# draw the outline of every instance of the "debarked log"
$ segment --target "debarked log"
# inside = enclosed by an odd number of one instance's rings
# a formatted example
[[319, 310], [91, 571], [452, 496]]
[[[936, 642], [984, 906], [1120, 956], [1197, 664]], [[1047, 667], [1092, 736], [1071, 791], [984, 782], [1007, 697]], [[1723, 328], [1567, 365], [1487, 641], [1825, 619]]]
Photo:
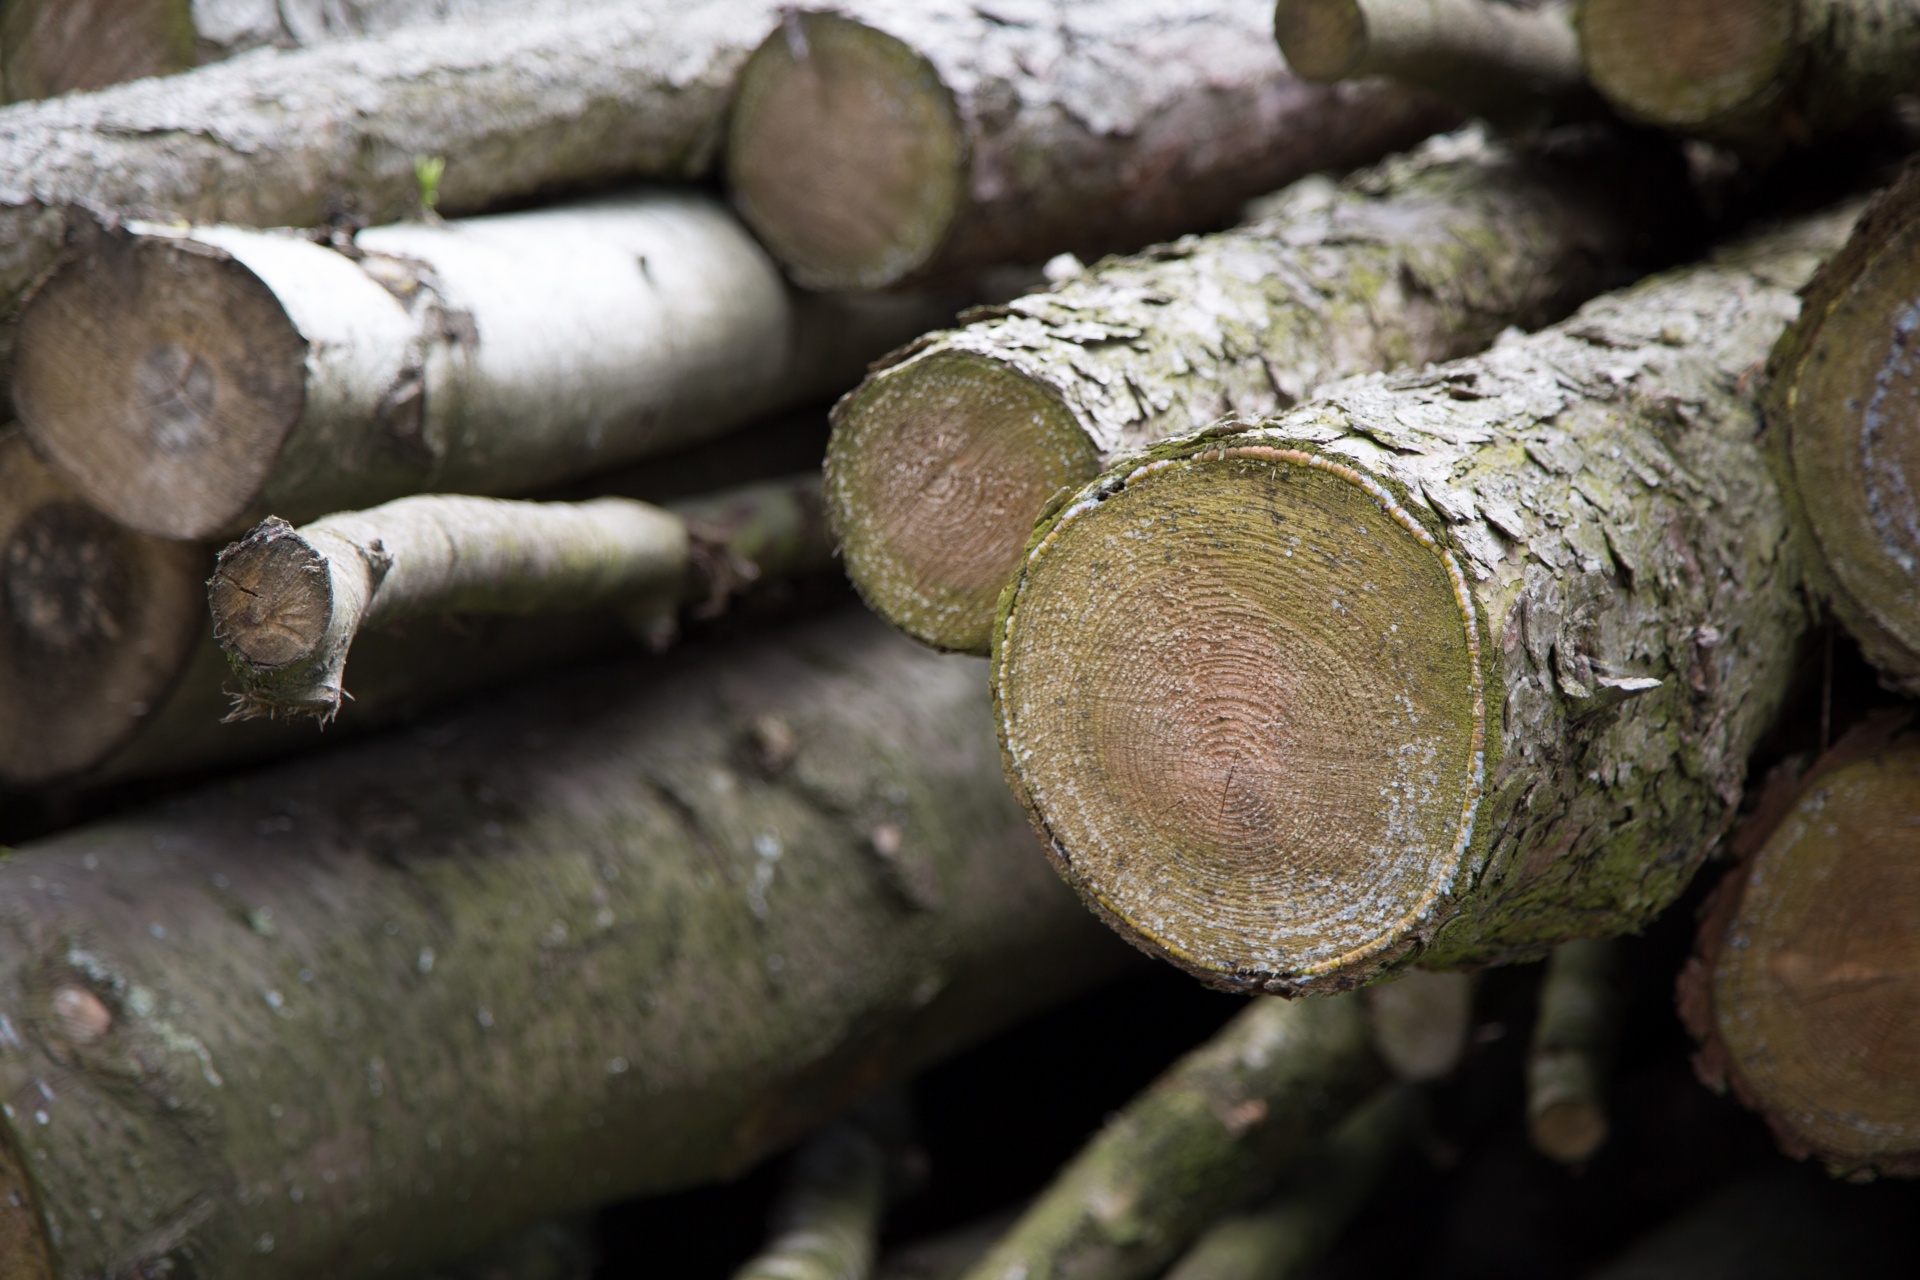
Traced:
[[1123, 460], [1044, 517], [1002, 609], [992, 664], [1004, 759], [1065, 877], [1134, 943], [1230, 990], [1320, 991], [1361, 985], [1409, 964], [1445, 968], [1533, 957], [1566, 940], [1634, 931], [1675, 898], [1727, 825], [1740, 799], [1748, 756], [1784, 699], [1809, 622], [1798, 541], [1758, 439], [1757, 372], [1796, 307], [1795, 290], [1845, 238], [1857, 206], [1794, 224], [1595, 302], [1540, 334], [1506, 336], [1483, 357], [1336, 384], [1299, 409], [1261, 424], [1228, 424]]
[[[539, 1218], [730, 1174], [806, 1132], [859, 1096], [1113, 973], [1125, 957], [1055, 881], [997, 774], [980, 665], [931, 655], [851, 612], [660, 672], [611, 665], [516, 689], [485, 708], [23, 847], [0, 866], [0, 1098], [4, 1098], [4, 1273], [22, 1276], [161, 1275], [345, 1279], [447, 1261]], [[755, 749], [777, 722], [782, 753]]]
[[800, 283], [817, 288], [873, 288], [996, 262], [1038, 263], [1055, 254], [1123, 251], [1231, 221], [1244, 201], [1310, 173], [1367, 163], [1443, 127], [1450, 113], [1423, 96], [1390, 85], [1314, 86], [1289, 73], [1255, 4], [1113, 0], [1099, 5], [1002, 4], [989, 13], [963, 0], [855, 0], [794, 8], [746, 63], [729, 129], [726, 170], [740, 212]]
[[1546, 324], [1637, 267], [1659, 265], [1686, 243], [1693, 199], [1674, 153], [1593, 130], [1567, 130], [1534, 147], [1511, 148], [1470, 129], [1386, 162], [1340, 186], [1312, 178], [1280, 194], [1243, 226], [1109, 262], [898, 352], [839, 405], [828, 461], [829, 503], [851, 575], [870, 604], [907, 633], [939, 648], [985, 653], [998, 594], [1014, 574], [1031, 526], [1053, 493], [1091, 480], [1112, 456], [1199, 428], [1227, 414], [1257, 416], [1285, 409], [1336, 377], [1471, 354], [1508, 326]]
[[296, 234], [211, 226], [183, 231], [149, 224], [98, 233], [91, 248], [39, 289], [21, 319], [14, 388], [22, 424], [43, 456], [105, 514], [153, 536], [191, 539], [236, 532], [268, 514], [299, 522], [420, 492], [524, 493], [723, 433], [757, 417], [837, 393], [860, 378], [868, 359], [950, 317], [952, 307], [931, 295], [836, 299], [794, 293], [735, 218], [709, 196], [659, 190], [536, 211], [364, 230], [339, 249]]

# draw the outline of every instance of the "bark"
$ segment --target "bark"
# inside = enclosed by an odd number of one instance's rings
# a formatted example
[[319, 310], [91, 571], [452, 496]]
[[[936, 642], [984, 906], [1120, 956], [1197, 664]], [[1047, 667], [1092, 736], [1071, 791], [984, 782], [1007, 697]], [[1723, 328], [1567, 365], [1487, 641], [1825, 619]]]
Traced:
[[1561, 1163], [1582, 1164], [1605, 1143], [1609, 1129], [1605, 1096], [1607, 1079], [1616, 1046], [1623, 996], [1617, 943], [1612, 940], [1584, 939], [1562, 944], [1551, 953], [1543, 979], [1527, 1069], [1527, 1111], [1531, 1141], [1537, 1150]]
[[1379, 75], [1424, 89], [1475, 114], [1515, 125], [1572, 114], [1592, 115], [1595, 104], [1581, 63], [1579, 42], [1571, 22], [1571, 4], [1561, 0], [1529, 5], [1503, 0], [1277, 0], [1274, 19], [1276, 38], [1291, 69], [1310, 82], [1332, 82]]
[[1686, 241], [1693, 198], [1673, 154], [1590, 131], [1567, 131], [1536, 147], [1507, 148], [1473, 130], [1434, 141], [1336, 187], [1319, 178], [1296, 184], [1241, 227], [1109, 263], [899, 352], [839, 405], [828, 462], [829, 501], [851, 575], [873, 607], [912, 636], [940, 648], [985, 653], [996, 599], [1013, 574], [1034, 521], [1055, 491], [1091, 480], [1112, 456], [1194, 430], [1224, 415], [1277, 413], [1335, 378], [1477, 352], [1508, 325], [1536, 326], [1557, 318], [1637, 265], [1656, 264]]
[[1414, 971], [1368, 989], [1364, 996], [1374, 1048], [1396, 1077], [1409, 1083], [1436, 1080], [1451, 1074], [1464, 1056], [1472, 1021], [1474, 982], [1468, 974]]
[[1920, 86], [1920, 10], [1907, 0], [1640, 0], [1583, 0], [1578, 21], [1584, 64], [1593, 85], [1625, 116], [1669, 129], [1707, 136], [1763, 156], [1858, 123]]
[[1021, 574], [1004, 599], [992, 667], [1007, 772], [1050, 841], [1057, 867], [1134, 943], [1230, 990], [1321, 991], [1364, 984], [1408, 965], [1446, 969], [1533, 957], [1564, 941], [1635, 931], [1676, 898], [1736, 811], [1748, 756], [1784, 699], [1810, 618], [1801, 591], [1802, 550], [1758, 442], [1757, 374], [1797, 305], [1794, 291], [1846, 237], [1855, 209], [1817, 216], [1597, 301], [1540, 334], [1502, 338], [1484, 357], [1337, 384], [1293, 412], [1259, 424], [1231, 423], [1119, 461], [1040, 521]]
[[[854, 613], [657, 673], [609, 666], [518, 691], [456, 718], [36, 843], [0, 863], [0, 994], [9, 1013], [0, 1079], [12, 1199], [0, 1199], [12, 1275], [160, 1275], [345, 1279], [450, 1260], [538, 1218], [732, 1174], [836, 1113], [849, 1101], [1092, 984], [1124, 958], [1047, 874], [982, 742], [990, 715], [977, 663], [930, 657]], [[775, 760], [750, 749], [766, 723], [783, 725], [791, 749]], [[38, 1269], [21, 1261], [36, 1247], [54, 1260]]]
[[1369, 1048], [1363, 1011], [1355, 999], [1286, 1002], [1261, 998], [1210, 1041], [1176, 1063], [1104, 1128], [1056, 1178], [989, 1254], [967, 1273], [968, 1280], [1031, 1280], [1083, 1276], [1122, 1280], [1155, 1275], [1213, 1220], [1268, 1191], [1284, 1166], [1306, 1154], [1374, 1089], [1385, 1073]]
[[297, 522], [418, 492], [523, 493], [721, 434], [757, 417], [833, 394], [857, 380], [871, 357], [947, 318], [951, 306], [933, 295], [840, 300], [795, 294], [731, 214], [703, 194], [651, 191], [570, 206], [429, 225], [401, 224], [363, 230], [342, 250], [295, 235], [215, 226], [184, 231], [147, 224], [97, 236], [95, 248], [50, 279], [21, 317], [15, 393], [23, 424], [39, 450], [102, 511], [143, 532], [186, 540], [239, 530], [269, 513]]
[[1701, 1044], [1695, 1068], [1708, 1085], [1734, 1094], [1766, 1119], [1783, 1150], [1798, 1158], [1817, 1157], [1835, 1173], [1920, 1175], [1920, 1048], [1912, 1022], [1920, 917], [1920, 742], [1908, 714], [1871, 718], [1813, 765], [1783, 803], [1742, 834], [1753, 852], [1717, 886], [1678, 989], [1681, 1016]]
[[413, 1280], [592, 1280], [599, 1261], [589, 1219], [578, 1218], [542, 1222], [466, 1259], [431, 1269]]
[[750, 50], [776, 22], [773, 6], [754, 0], [708, 0], [688, 8], [610, 3], [572, 14], [450, 24], [287, 52], [265, 49], [164, 80], [148, 80], [0, 111], [0, 367], [12, 348], [10, 326], [23, 295], [61, 257], [69, 209], [81, 207], [160, 219], [262, 226], [391, 221], [418, 211], [418, 157], [450, 159], [438, 188], [438, 208], [460, 214], [560, 188], [643, 177], [702, 178], [712, 170], [738, 70]]
[[1913, 170], [1874, 203], [1847, 244], [1809, 284], [1799, 319], [1782, 339], [1771, 358], [1767, 421], [1771, 448], [1796, 516], [1816, 549], [1811, 579], [1824, 602], [1856, 638], [1891, 686], [1920, 696], [1920, 429], [1920, 253], [1920, 170]]
[[987, 12], [963, 0], [860, 0], [795, 9], [746, 64], [729, 130], [727, 169], [737, 206], [797, 281], [814, 288], [873, 288], [996, 262], [1040, 262], [1055, 254], [1123, 251], [1230, 221], [1243, 201], [1312, 172], [1363, 164], [1428, 134], [1447, 114], [1430, 100], [1387, 85], [1312, 86], [1289, 74], [1256, 5], [1134, 0], [1083, 5], [1016, 0]]
[[1211, 1227], [1168, 1273], [1167, 1280], [1294, 1280], [1307, 1274], [1338, 1239], [1350, 1220], [1373, 1192], [1413, 1126], [1414, 1098], [1405, 1088], [1384, 1090], [1348, 1117], [1304, 1167], [1289, 1176], [1286, 1189], [1265, 1206], [1228, 1217]]
[[882, 1215], [904, 1156], [906, 1133], [904, 1098], [875, 1115], [856, 1116], [828, 1127], [805, 1143], [795, 1155], [773, 1217], [773, 1234], [768, 1246], [735, 1273], [735, 1280], [865, 1280], [872, 1275]]

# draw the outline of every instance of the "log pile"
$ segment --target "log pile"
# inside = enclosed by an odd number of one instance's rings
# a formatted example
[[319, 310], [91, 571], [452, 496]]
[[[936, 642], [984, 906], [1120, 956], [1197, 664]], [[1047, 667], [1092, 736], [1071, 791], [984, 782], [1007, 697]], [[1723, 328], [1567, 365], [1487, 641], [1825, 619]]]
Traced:
[[[1820, 1179], [1918, 1175], [1920, 735], [1920, 166], [1909, 170], [1920, 9], [1876, 0], [1195, 0], [626, 4], [619, 0], [17, 0], [0, 14], [0, 745], [0, 1084], [0, 1275], [10, 1279], [734, 1276], [738, 1280], [1242, 1280], [1374, 1274], [1712, 1274], [1752, 1253], [1744, 1222], [1772, 1216], [1783, 1261], [1839, 1233], [1867, 1257], [1894, 1201]], [[1611, 1203], [1604, 1245], [1530, 1244], [1496, 1267], [1458, 1242], [1487, 1203], [1520, 1238], [1531, 1224], [1486, 1163], [1496, 1148], [1538, 1191]], [[968, 1105], [956, 1080], [994, 1060], [1018, 1086]]]

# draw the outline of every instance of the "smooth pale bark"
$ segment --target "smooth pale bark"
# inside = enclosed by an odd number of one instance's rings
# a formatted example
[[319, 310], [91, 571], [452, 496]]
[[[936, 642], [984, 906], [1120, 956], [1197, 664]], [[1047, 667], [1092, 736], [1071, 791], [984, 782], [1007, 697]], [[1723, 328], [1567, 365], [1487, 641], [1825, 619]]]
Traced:
[[1592, 303], [1547, 331], [1505, 337], [1483, 357], [1338, 384], [1292, 412], [1259, 424], [1231, 423], [1117, 462], [1098, 482], [1068, 496], [1038, 525], [1020, 577], [1004, 596], [992, 668], [1006, 766], [1069, 881], [1132, 942], [1230, 990], [1323, 991], [1361, 985], [1409, 965], [1449, 968], [1538, 956], [1565, 940], [1635, 931], [1677, 897], [1738, 808], [1748, 756], [1784, 699], [1810, 619], [1801, 588], [1803, 553], [1758, 439], [1757, 371], [1798, 305], [1795, 291], [1845, 238], [1857, 208], [1802, 221]]
[[[730, 1175], [809, 1130], [860, 1096], [1089, 986], [1126, 959], [1051, 876], [997, 774], [979, 663], [928, 655], [861, 614], [851, 613], [660, 671], [611, 665], [516, 690], [483, 709], [29, 845], [0, 863], [0, 1078], [9, 1197], [0, 1194], [1, 1275], [157, 1275], [169, 1263], [204, 1279], [345, 1280], [453, 1259], [538, 1218]], [[747, 749], [774, 722], [786, 731], [782, 756]]]
[[203, 538], [236, 531], [268, 514], [297, 522], [418, 492], [523, 493], [722, 434], [747, 421], [836, 393], [859, 378], [870, 358], [951, 315], [948, 301], [925, 295], [840, 300], [794, 293], [741, 225], [712, 197], [656, 189], [569, 206], [434, 224], [398, 224], [364, 230], [340, 248], [288, 233], [215, 226], [182, 230], [147, 224], [98, 234], [91, 249], [41, 287], [21, 319], [14, 398], [35, 447], [103, 512], [156, 537]]
[[1920, 9], [1908, 0], [1581, 0], [1578, 21], [1584, 63], [1593, 85], [1625, 116], [1674, 130], [1706, 135], [1763, 155], [1854, 124], [1920, 86]]
[[1275, 35], [1290, 67], [1305, 79], [1323, 83], [1380, 75], [1425, 89], [1478, 115], [1514, 125], [1570, 112], [1592, 113], [1592, 101], [1567, 0], [1527, 5], [1494, 0], [1278, 0], [1274, 13]]
[[1364, 1013], [1356, 998], [1292, 1001], [1261, 998], [1207, 1043], [1178, 1061], [1095, 1136], [982, 1260], [967, 1272], [967, 1280], [1021, 1280], [1032, 1277], [1095, 1276], [1115, 1280], [1154, 1276], [1212, 1221], [1269, 1191], [1285, 1166], [1306, 1155], [1384, 1080], [1385, 1071], [1370, 1049]]
[[1586, 1161], [1605, 1143], [1609, 1129], [1606, 1096], [1607, 1078], [1616, 1047], [1623, 997], [1617, 941], [1609, 939], [1580, 939], [1557, 946], [1549, 958], [1539, 993], [1537, 1014], [1527, 1066], [1527, 1115], [1533, 1147], [1551, 1158], [1571, 1165]]
[[1817, 591], [1893, 687], [1920, 696], [1920, 172], [1913, 172], [1874, 201], [1850, 239], [1807, 287], [1802, 314], [1778, 344], [1769, 363], [1768, 437], [1795, 511], [1817, 549], [1811, 577]]
[[1702, 1079], [1716, 1089], [1728, 1089], [1765, 1118], [1784, 1151], [1798, 1158], [1817, 1157], [1834, 1173], [1920, 1175], [1920, 1042], [1913, 1017], [1920, 964], [1920, 740], [1905, 714], [1872, 719], [1813, 764], [1783, 804], [1746, 837], [1757, 850], [1723, 879], [1703, 919], [1695, 951], [1678, 984], [1681, 1016], [1702, 1044], [1694, 1063]]
[[1332, 1133], [1323, 1147], [1288, 1176], [1286, 1188], [1266, 1205], [1227, 1217], [1210, 1228], [1167, 1274], [1167, 1280], [1294, 1280], [1307, 1274], [1338, 1239], [1351, 1219], [1375, 1189], [1414, 1125], [1415, 1099], [1407, 1089], [1392, 1087], [1361, 1106]]
[[1310, 173], [1365, 163], [1439, 128], [1447, 113], [1430, 100], [1387, 85], [1313, 86], [1288, 73], [1257, 3], [1195, 0], [1010, 1], [987, 11], [964, 0], [857, 0], [795, 8], [746, 64], [729, 130], [727, 176], [742, 214], [799, 283], [819, 288], [880, 288], [913, 278], [1001, 262], [1040, 262], [1061, 251], [1089, 255], [1121, 251], [1229, 222], [1245, 200]]
[[1560, 317], [1614, 279], [1666, 260], [1689, 243], [1695, 203], [1673, 153], [1592, 130], [1569, 130], [1517, 149], [1467, 129], [1336, 185], [1312, 178], [1277, 195], [1240, 227], [1109, 262], [897, 352], [837, 407], [828, 464], [829, 500], [851, 577], [873, 607], [909, 634], [939, 648], [985, 653], [994, 607], [1048, 498], [1087, 481], [1117, 454], [1199, 428], [1227, 414], [1255, 416], [1283, 410], [1334, 378], [1478, 352], [1508, 325], [1535, 327]]
[[1374, 1048], [1396, 1077], [1409, 1083], [1436, 1080], [1451, 1074], [1465, 1054], [1472, 1021], [1474, 982], [1468, 974], [1413, 971], [1367, 989], [1364, 996]]
[[72, 208], [103, 210], [117, 215], [260, 226], [385, 223], [417, 212], [421, 195], [415, 162], [423, 156], [447, 159], [436, 206], [445, 214], [467, 213], [559, 188], [640, 178], [697, 179], [712, 171], [739, 66], [778, 18], [762, 0], [699, 0], [690, 6], [611, 3], [564, 15], [510, 15], [490, 21], [453, 23], [285, 52], [265, 48], [193, 72], [0, 109], [0, 364], [12, 348], [11, 325], [23, 294], [59, 260]]

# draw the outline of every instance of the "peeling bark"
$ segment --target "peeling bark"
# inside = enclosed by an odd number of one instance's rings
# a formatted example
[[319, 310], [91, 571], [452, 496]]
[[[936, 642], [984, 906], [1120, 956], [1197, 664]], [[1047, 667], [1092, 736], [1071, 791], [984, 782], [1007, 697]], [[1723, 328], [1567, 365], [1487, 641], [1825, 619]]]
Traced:
[[1581, 939], [1554, 948], [1542, 982], [1527, 1069], [1527, 1113], [1531, 1140], [1536, 1149], [1559, 1162], [1578, 1165], [1590, 1158], [1605, 1143], [1609, 1130], [1605, 1085], [1616, 1047], [1623, 999], [1617, 943], [1609, 939]]
[[[32, 844], [0, 863], [0, 1087], [10, 1199], [0, 1195], [0, 1239], [14, 1248], [9, 1275], [159, 1275], [343, 1280], [455, 1258], [538, 1218], [735, 1173], [870, 1091], [1090, 985], [1125, 959], [1047, 872], [996, 772], [978, 663], [930, 656], [855, 613], [683, 664], [668, 679], [638, 668], [605, 668], [503, 694], [494, 706]], [[786, 730], [781, 756], [752, 749], [774, 721]], [[29, 1266], [22, 1249], [50, 1251], [52, 1267]]]
[[1538, 335], [1504, 337], [1484, 357], [1337, 384], [1293, 412], [1258, 424], [1232, 423], [1122, 460], [1037, 525], [1020, 577], [1004, 597], [992, 668], [1007, 772], [1050, 841], [1058, 869], [1133, 942], [1231, 990], [1320, 991], [1361, 985], [1407, 965], [1446, 968], [1535, 957], [1563, 941], [1635, 931], [1678, 896], [1740, 803], [1747, 758], [1784, 699], [1808, 619], [1800, 546], [1758, 440], [1758, 380], [1766, 353], [1797, 310], [1795, 291], [1845, 238], [1858, 210], [1848, 208], [1792, 225], [1597, 301]]

